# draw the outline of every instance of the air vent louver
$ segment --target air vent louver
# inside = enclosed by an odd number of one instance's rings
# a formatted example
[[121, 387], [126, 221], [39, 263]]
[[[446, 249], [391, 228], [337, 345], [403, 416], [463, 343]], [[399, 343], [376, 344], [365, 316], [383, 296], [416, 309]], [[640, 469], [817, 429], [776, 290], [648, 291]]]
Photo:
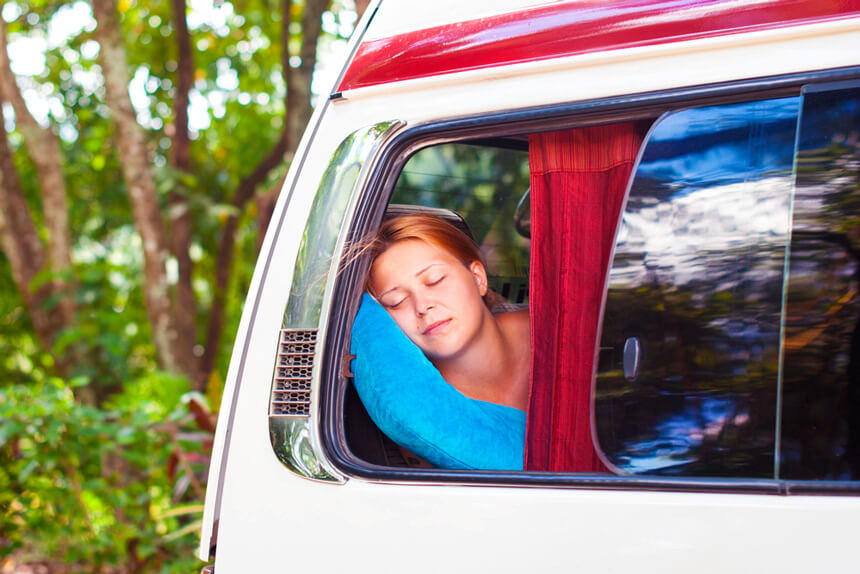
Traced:
[[317, 333], [317, 329], [282, 329], [280, 333], [278, 357], [275, 372], [274, 384], [270, 409], [270, 416], [306, 417], [310, 416], [310, 402], [312, 371]]

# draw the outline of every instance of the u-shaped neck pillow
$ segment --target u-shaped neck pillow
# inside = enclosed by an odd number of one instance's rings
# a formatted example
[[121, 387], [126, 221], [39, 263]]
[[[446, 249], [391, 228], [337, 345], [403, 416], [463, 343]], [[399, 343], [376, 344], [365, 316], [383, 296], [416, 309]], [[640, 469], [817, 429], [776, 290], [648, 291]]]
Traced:
[[352, 329], [351, 352], [355, 357], [353, 362], [354, 384], [365, 407], [375, 424], [393, 441], [439, 468], [451, 469], [522, 470], [525, 438], [526, 414], [519, 409], [469, 398], [450, 385], [416, 345], [403, 332], [380, 304], [365, 292]]

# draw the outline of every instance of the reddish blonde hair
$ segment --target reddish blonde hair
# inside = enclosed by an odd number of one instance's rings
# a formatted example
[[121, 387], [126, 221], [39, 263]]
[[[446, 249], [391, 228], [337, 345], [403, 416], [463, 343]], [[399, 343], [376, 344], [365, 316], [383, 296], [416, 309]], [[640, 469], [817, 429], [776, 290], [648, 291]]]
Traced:
[[[453, 224], [438, 216], [425, 213], [413, 213], [398, 216], [385, 220], [377, 232], [369, 238], [361, 251], [370, 253], [370, 264], [365, 281], [365, 289], [374, 295], [371, 278], [371, 272], [375, 261], [393, 245], [406, 240], [421, 240], [446, 250], [468, 268], [476, 260], [486, 269], [486, 264], [478, 246], [469, 236]], [[500, 296], [489, 288], [482, 299], [489, 308], [499, 302]]]

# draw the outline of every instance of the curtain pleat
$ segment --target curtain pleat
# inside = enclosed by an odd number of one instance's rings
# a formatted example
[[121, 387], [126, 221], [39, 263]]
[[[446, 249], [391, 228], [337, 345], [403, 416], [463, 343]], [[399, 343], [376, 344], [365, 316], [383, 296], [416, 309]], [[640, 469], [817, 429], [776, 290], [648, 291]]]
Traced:
[[591, 420], [591, 390], [604, 285], [613, 243], [628, 180], [647, 126], [638, 121], [530, 135], [529, 139], [531, 182], [531, 255], [530, 298], [532, 358], [525, 459], [526, 470], [572, 472], [606, 472], [592, 443]]

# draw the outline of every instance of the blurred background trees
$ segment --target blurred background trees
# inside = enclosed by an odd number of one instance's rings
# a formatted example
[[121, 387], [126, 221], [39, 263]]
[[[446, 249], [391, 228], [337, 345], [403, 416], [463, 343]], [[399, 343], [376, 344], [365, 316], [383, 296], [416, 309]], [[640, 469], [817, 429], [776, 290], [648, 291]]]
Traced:
[[0, 491], [0, 556], [15, 556], [57, 570], [173, 571], [178, 555], [190, 561], [197, 534], [192, 527], [204, 487], [207, 446], [246, 289], [275, 200], [314, 103], [340, 69], [348, 38], [367, 3], [348, 0], [113, 0], [74, 1], [32, 0], [2, 3], [0, 23], [0, 90], [5, 128], [0, 135]]

